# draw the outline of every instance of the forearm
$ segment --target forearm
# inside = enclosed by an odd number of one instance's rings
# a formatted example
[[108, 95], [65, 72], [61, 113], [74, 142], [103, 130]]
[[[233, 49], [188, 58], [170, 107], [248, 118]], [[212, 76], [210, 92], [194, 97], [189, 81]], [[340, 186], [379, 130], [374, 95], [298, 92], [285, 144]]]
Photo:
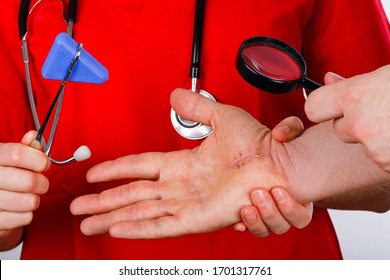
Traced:
[[364, 155], [362, 148], [359, 144], [347, 144], [340, 141], [334, 134], [331, 122], [326, 122], [312, 127], [306, 130], [301, 136], [289, 142], [284, 144], [285, 151], [278, 154], [279, 161], [287, 177], [290, 187], [290, 191], [298, 201], [303, 202], [317, 201], [340, 194], [359, 189], [382, 185], [390, 182], [390, 175], [378, 167]]
[[389, 184], [387, 185], [376, 186], [366, 187], [368, 188], [354, 190], [349, 192], [331, 197], [315, 202], [315, 207], [343, 210], [361, 210], [372, 211], [380, 213], [384, 213], [390, 209], [390, 188]]
[[0, 251], [5, 251], [10, 250], [17, 246], [22, 240], [23, 234], [23, 227], [13, 229], [0, 231]]

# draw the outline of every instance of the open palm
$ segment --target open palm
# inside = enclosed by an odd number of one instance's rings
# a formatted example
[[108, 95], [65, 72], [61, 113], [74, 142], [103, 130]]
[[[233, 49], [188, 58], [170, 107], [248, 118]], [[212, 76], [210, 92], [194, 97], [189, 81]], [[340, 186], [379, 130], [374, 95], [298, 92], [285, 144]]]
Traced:
[[185, 118], [213, 126], [213, 133], [195, 149], [161, 153], [148, 153], [126, 156], [113, 161], [104, 162], [92, 168], [87, 175], [88, 181], [93, 182], [109, 181], [119, 179], [138, 179], [136, 181], [107, 190], [99, 194], [88, 195], [77, 198], [71, 205], [71, 212], [76, 215], [85, 214], [95, 215], [85, 219], [81, 226], [83, 233], [88, 235], [105, 233], [109, 231], [112, 236], [123, 238], [162, 238], [187, 234], [213, 231], [233, 224], [240, 221], [240, 209], [244, 206], [250, 204], [250, 191], [259, 186], [267, 188], [288, 185], [282, 170], [278, 168], [276, 151], [283, 148], [282, 144], [273, 140], [269, 129], [262, 125], [247, 113], [241, 109], [211, 101], [197, 94], [182, 90], [175, 90], [171, 97], [172, 106], [178, 114]]

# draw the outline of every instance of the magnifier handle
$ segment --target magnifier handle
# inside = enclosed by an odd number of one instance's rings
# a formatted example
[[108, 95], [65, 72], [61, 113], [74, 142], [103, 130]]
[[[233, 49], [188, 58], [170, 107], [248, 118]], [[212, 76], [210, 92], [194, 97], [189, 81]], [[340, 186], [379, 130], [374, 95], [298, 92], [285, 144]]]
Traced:
[[304, 88], [310, 92], [315, 90], [322, 86], [318, 83], [308, 78], [307, 78], [303, 80], [302, 85]]

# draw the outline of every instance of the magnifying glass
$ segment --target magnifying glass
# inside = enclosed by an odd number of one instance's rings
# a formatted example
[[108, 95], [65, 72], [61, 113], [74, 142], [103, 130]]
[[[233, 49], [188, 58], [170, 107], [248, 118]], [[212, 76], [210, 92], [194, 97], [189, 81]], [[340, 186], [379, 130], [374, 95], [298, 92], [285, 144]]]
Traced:
[[275, 38], [258, 36], [250, 38], [244, 41], [241, 45], [237, 56], [236, 67], [241, 76], [249, 83], [259, 89], [272, 93], [282, 94], [290, 92], [303, 87], [305, 98], [307, 97], [306, 90], [310, 92], [322, 86], [307, 77], [307, 66], [302, 56], [291, 46]]

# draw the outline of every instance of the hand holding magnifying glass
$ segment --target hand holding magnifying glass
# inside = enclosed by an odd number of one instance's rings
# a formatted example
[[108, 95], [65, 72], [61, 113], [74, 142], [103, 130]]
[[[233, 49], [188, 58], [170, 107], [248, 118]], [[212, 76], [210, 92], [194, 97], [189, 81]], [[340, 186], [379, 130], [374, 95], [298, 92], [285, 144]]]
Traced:
[[322, 86], [321, 85], [307, 78], [307, 66], [302, 56], [291, 46], [277, 39], [266, 37], [253, 37], [246, 40], [241, 44], [237, 58], [236, 67], [241, 76], [252, 85], [259, 89], [272, 93], [282, 94], [290, 92], [299, 88], [304, 88], [305, 99], [307, 97], [305, 90], [310, 92]]

